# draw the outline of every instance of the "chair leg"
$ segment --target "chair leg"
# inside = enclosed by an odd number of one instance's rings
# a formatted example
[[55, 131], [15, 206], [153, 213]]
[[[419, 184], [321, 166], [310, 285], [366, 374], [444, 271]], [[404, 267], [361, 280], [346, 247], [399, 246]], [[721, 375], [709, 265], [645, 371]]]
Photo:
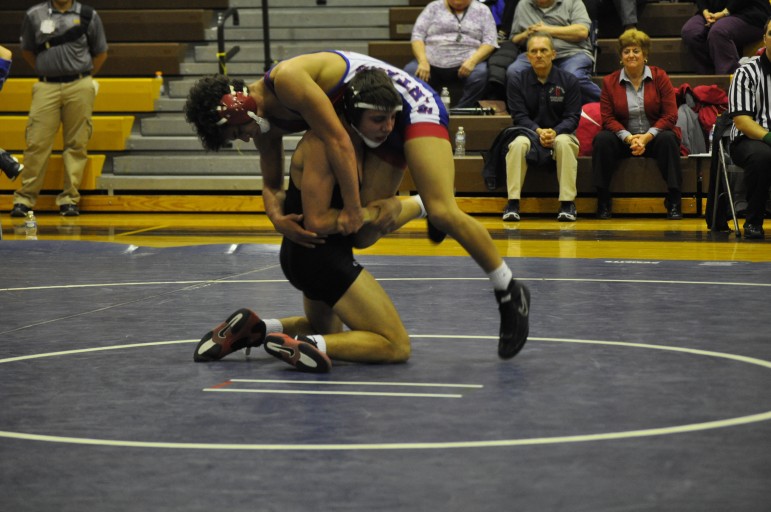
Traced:
[[731, 211], [734, 225], [737, 237], [741, 237], [741, 233], [739, 227], [733, 199], [730, 184], [728, 178], [728, 174], [726, 161], [726, 157], [722, 141], [722, 139], [719, 144], [720, 158], [719, 172], [722, 176], [728, 201]]

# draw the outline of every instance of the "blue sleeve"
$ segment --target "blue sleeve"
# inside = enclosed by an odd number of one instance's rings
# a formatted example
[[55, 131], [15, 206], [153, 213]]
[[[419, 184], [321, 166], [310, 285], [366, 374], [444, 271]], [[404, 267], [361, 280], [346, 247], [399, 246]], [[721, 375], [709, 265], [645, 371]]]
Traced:
[[515, 74], [511, 84], [507, 86], [508, 105], [510, 110], [514, 126], [520, 126], [528, 128], [535, 131], [540, 126], [530, 117], [525, 96], [525, 83], [524, 75], [530, 70], [524, 70]]
[[2, 90], [5, 81], [9, 74], [11, 66], [11, 60], [0, 59], [0, 90]]

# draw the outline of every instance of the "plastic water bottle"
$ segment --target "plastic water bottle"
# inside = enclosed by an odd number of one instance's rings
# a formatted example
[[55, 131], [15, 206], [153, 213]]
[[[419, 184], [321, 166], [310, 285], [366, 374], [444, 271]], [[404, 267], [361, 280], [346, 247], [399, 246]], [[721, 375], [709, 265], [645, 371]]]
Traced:
[[456, 133], [455, 140], [455, 156], [465, 156], [466, 138], [466, 134], [463, 127], [460, 125]]
[[33, 211], [31, 210], [27, 212], [24, 225], [25, 231], [26, 239], [35, 240], [37, 239], [37, 234], [38, 226], [36, 218]]
[[156, 71], [155, 74], [155, 78], [160, 84], [160, 95], [162, 98], [166, 94], [164, 82], [163, 75], [162, 71]]
[[447, 87], [443, 87], [440, 96], [443, 103], [447, 111], [448, 111], [449, 113], [451, 100], [449, 91]]

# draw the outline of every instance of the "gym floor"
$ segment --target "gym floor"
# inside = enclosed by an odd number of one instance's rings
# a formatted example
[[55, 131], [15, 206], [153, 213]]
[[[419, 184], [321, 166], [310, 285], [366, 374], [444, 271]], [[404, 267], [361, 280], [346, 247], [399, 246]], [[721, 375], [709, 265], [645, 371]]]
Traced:
[[498, 218], [481, 218], [507, 262], [532, 292], [530, 340], [518, 357], [502, 362], [496, 355], [498, 313], [488, 280], [453, 239], [435, 247], [424, 238], [424, 223], [414, 222], [357, 257], [390, 294], [412, 338], [413, 356], [405, 365], [335, 364], [329, 375], [304, 374], [258, 350], [236, 353], [217, 363], [193, 363], [192, 352], [199, 338], [239, 307], [249, 307], [265, 319], [301, 314], [301, 297], [284, 279], [278, 264], [278, 239], [263, 215], [85, 214], [72, 220], [41, 213], [38, 240], [26, 240], [19, 222], [3, 212], [0, 287], [0, 511], [303, 511], [307, 510], [394, 511], [770, 511], [771, 496], [771, 339], [767, 301], [771, 288], [771, 241], [739, 241], [732, 235], [707, 233], [703, 220], [619, 219], [561, 224], [552, 219], [526, 217], [520, 224], [505, 224]]

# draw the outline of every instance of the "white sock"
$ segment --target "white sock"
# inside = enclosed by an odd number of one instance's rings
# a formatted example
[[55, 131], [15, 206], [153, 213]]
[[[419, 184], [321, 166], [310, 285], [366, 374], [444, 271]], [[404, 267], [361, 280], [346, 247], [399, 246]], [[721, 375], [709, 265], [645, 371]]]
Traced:
[[327, 349], [326, 342], [323, 336], [321, 335], [312, 335], [306, 337], [314, 341], [317, 345], [317, 347], [321, 352], [326, 353]]
[[426, 218], [428, 214], [423, 203], [422, 198], [418, 195], [412, 195], [414, 196], [410, 196], [410, 200], [412, 200], [416, 202], [420, 208], [421, 212], [420, 216], [417, 218]]
[[500, 267], [489, 273], [488, 274], [495, 290], [502, 291], [507, 289], [513, 277], [512, 271], [504, 261]]
[[266, 327], [266, 335], [270, 333], [283, 333], [283, 326], [280, 320], [276, 319], [262, 319]]

